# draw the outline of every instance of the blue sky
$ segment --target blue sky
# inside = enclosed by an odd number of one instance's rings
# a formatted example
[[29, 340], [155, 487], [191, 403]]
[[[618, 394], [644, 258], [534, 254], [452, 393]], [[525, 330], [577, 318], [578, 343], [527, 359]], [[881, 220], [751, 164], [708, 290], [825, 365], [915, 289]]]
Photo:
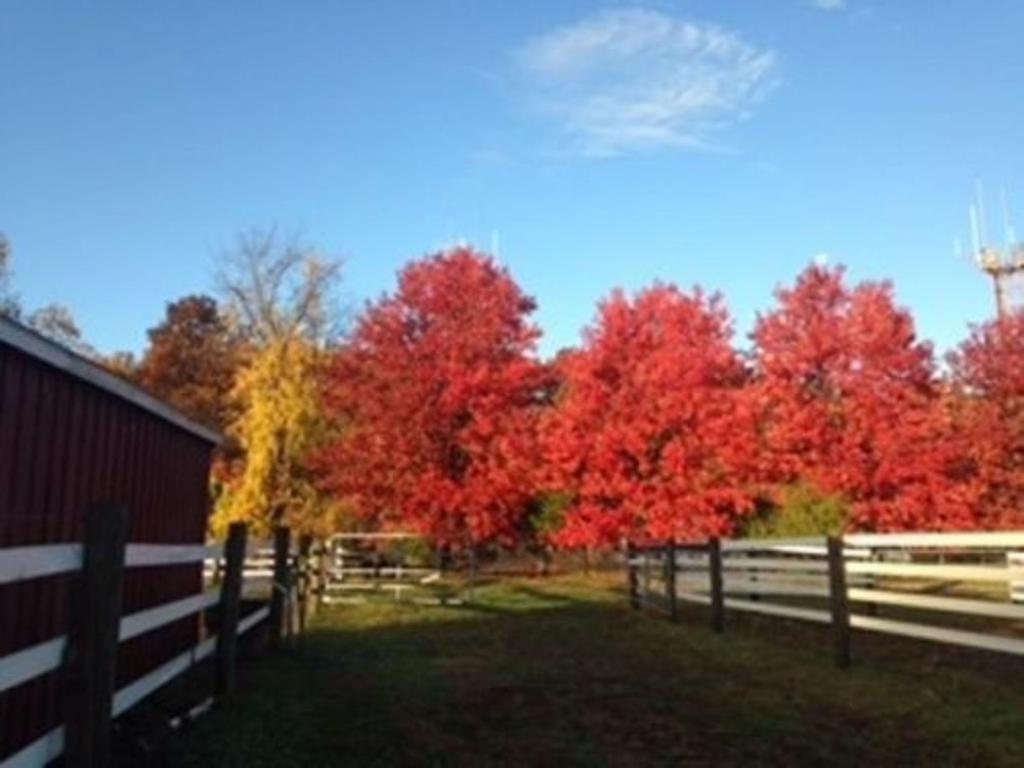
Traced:
[[978, 177], [987, 185], [992, 239], [1000, 240], [999, 189], [1005, 185], [1024, 229], [1024, 166], [1022, 154], [1024, 4], [1013, 0], [816, 0], [757, 0], [627, 3], [526, 1], [60, 3], [8, 0], [0, 5], [0, 224], [14, 246], [17, 285], [28, 306], [57, 300], [70, 306], [90, 341], [101, 350], [140, 349], [168, 299], [211, 288], [214, 257], [245, 228], [278, 224], [347, 259], [345, 294], [356, 306], [390, 288], [401, 263], [461, 238], [488, 247], [497, 239], [501, 259], [539, 303], [545, 353], [575, 342], [599, 299], [614, 286], [639, 287], [659, 278], [724, 292], [743, 335], [772, 294], [820, 252], [847, 265], [853, 278], [891, 278], [900, 301], [914, 310], [921, 333], [946, 348], [993, 311], [989, 286], [953, 248], [954, 238], [968, 239], [967, 207]]

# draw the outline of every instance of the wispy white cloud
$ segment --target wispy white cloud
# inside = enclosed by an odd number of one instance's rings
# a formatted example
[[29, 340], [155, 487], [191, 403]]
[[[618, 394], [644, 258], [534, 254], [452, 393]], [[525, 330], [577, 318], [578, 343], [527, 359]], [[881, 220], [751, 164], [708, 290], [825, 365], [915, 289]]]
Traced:
[[818, 9], [826, 11], [840, 11], [845, 9], [846, 5], [846, 0], [811, 0], [811, 4]]
[[755, 47], [735, 33], [714, 25], [683, 20], [652, 10], [627, 9], [606, 11], [526, 41], [515, 53], [516, 61], [526, 75], [535, 102], [544, 114], [557, 120], [567, 133], [575, 149], [590, 155], [613, 155], [633, 151], [665, 148], [716, 149], [714, 135], [747, 116], [779, 81], [776, 52]]

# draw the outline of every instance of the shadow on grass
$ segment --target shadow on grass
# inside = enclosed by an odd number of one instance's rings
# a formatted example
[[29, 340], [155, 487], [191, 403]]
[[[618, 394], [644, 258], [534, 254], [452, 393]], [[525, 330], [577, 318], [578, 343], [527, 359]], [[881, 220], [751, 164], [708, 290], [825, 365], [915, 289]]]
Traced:
[[818, 628], [782, 622], [733, 622], [725, 639], [707, 631], [703, 611], [686, 611], [679, 625], [631, 611], [608, 585], [565, 579], [550, 582], [523, 580], [480, 587], [478, 603], [461, 607], [369, 605], [327, 611], [313, 630], [284, 652], [250, 667], [239, 695], [182, 733], [167, 734], [148, 751], [150, 764], [183, 766], [410, 765], [887, 765], [930, 764], [1015, 765], [1024, 762], [1024, 697], [1003, 666], [1001, 675], [920, 667], [920, 655], [890, 656], [887, 669], [865, 663], [845, 674], [832, 668], [828, 636]]

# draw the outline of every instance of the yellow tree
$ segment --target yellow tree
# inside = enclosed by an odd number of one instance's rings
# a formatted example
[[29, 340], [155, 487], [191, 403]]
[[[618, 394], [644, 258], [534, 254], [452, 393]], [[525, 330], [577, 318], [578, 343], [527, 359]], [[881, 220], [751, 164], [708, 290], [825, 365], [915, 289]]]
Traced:
[[214, 529], [223, 529], [230, 521], [241, 520], [252, 523], [257, 535], [267, 534], [271, 525], [284, 523], [299, 531], [322, 536], [330, 532], [335, 522], [336, 510], [331, 500], [319, 492], [307, 465], [307, 458], [325, 441], [327, 429], [322, 410], [318, 383], [322, 352], [306, 340], [296, 338], [271, 343], [255, 352], [240, 374], [234, 393], [243, 411], [232, 430], [245, 454], [244, 468], [234, 483], [228, 484], [217, 510]]
[[219, 277], [227, 302], [227, 311], [245, 342], [246, 351], [232, 394], [240, 414], [229, 430], [242, 449], [243, 456], [221, 484], [213, 525], [215, 535], [221, 533], [229, 522], [240, 520], [252, 524], [257, 535], [265, 535], [273, 525], [284, 522], [300, 532], [324, 536], [336, 527], [337, 507], [328, 496], [319, 492], [306, 461], [327, 437], [327, 423], [322, 412], [319, 388], [319, 371], [334, 325], [330, 292], [338, 274], [338, 264], [291, 240], [283, 240], [272, 230], [242, 235], [234, 251], [224, 257]]

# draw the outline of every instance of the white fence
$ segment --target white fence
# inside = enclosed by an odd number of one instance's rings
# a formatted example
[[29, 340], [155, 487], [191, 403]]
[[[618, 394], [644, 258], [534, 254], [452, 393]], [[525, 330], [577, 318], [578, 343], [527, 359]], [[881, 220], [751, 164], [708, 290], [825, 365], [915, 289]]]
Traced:
[[[243, 569], [243, 597], [247, 599], [267, 598], [272, 588], [275, 563], [273, 545], [264, 543], [255, 543], [247, 548]], [[209, 585], [217, 585], [223, 576], [225, 565], [225, 559], [218, 550], [217, 557], [205, 559], [203, 573], [205, 582]], [[299, 566], [299, 556], [292, 551], [288, 556], [288, 565], [294, 569]]]
[[1017, 604], [1024, 596], [1024, 532], [969, 533], [852, 534], [833, 540], [834, 555], [829, 557], [829, 541], [822, 537], [794, 539], [726, 540], [682, 548], [662, 547], [634, 551], [629, 558], [633, 604], [675, 615], [679, 601], [713, 606], [715, 627], [721, 629], [726, 609], [832, 625], [848, 658], [849, 628], [1024, 656], [1024, 615], [1024, 605]]
[[400, 552], [389, 556], [378, 552], [369, 552], [358, 546], [388, 542], [395, 543], [421, 541], [422, 537], [415, 534], [395, 532], [377, 533], [348, 533], [335, 535], [327, 541], [326, 562], [324, 569], [323, 602], [330, 604], [363, 602], [371, 595], [388, 594], [396, 601], [408, 599], [414, 602], [434, 604], [459, 604], [463, 599], [448, 595], [442, 572], [439, 568], [418, 563], [409, 564]]
[[[83, 548], [81, 544], [70, 543], [27, 547], [0, 549], [0, 585], [8, 584], [81, 571], [83, 564]], [[205, 637], [197, 644], [115, 692], [112, 707], [113, 717], [118, 716], [129, 710], [155, 691], [214, 653], [219, 639], [215, 635]], [[0, 658], [0, 693], [56, 670], [65, 664], [69, 640], [67, 635], [61, 635]], [[205, 610], [221, 601], [221, 588], [216, 585], [199, 593], [120, 617], [117, 642], [129, 640]], [[139, 544], [127, 544], [125, 551], [125, 568], [140, 568], [208, 562], [216, 562], [222, 555], [221, 548], [193, 545]], [[43, 735], [17, 752], [0, 760], [0, 768], [33, 768], [46, 765], [64, 753], [66, 728], [62, 725]], [[237, 634], [242, 635], [270, 616], [270, 607], [265, 605], [238, 621]]]

